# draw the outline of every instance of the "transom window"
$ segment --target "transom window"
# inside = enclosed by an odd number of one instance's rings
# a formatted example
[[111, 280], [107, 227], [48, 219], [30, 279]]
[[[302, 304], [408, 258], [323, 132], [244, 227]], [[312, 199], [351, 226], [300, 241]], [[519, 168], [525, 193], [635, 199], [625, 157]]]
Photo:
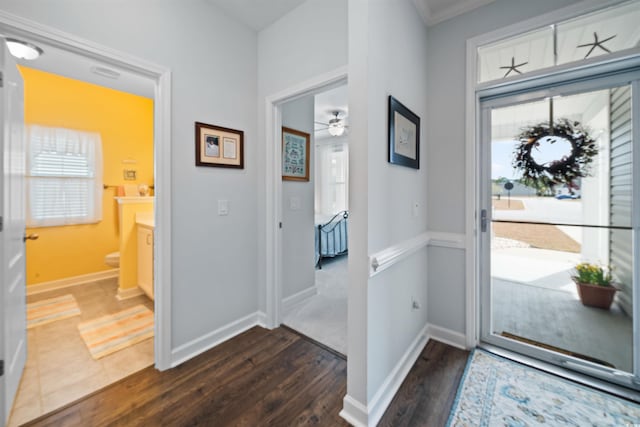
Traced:
[[484, 82], [511, 77], [554, 66], [583, 60], [639, 47], [640, 38], [640, 0], [633, 0], [570, 20], [563, 21], [504, 40], [486, 45], [478, 48], [478, 82]]

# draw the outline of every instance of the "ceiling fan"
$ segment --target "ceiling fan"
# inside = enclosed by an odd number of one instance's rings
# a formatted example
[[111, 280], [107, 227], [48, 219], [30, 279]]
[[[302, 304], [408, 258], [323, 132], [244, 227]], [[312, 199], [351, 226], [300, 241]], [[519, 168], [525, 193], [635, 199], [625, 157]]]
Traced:
[[332, 117], [328, 123], [316, 122], [315, 123], [324, 127], [314, 129], [317, 131], [328, 130], [329, 134], [333, 136], [340, 136], [344, 134], [345, 130], [348, 126], [344, 125], [344, 117], [340, 111], [332, 111]]

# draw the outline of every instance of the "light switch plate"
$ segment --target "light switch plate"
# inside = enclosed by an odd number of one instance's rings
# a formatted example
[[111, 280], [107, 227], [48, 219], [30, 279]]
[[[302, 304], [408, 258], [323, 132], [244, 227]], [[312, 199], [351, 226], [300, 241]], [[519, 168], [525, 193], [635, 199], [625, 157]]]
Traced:
[[219, 201], [218, 199], [218, 214], [219, 216], [223, 216], [228, 215], [229, 209], [229, 204], [228, 200], [224, 199], [220, 199]]
[[412, 205], [412, 213], [413, 217], [417, 217], [419, 214], [419, 203], [416, 201], [414, 201]]
[[300, 197], [295, 196], [291, 196], [289, 200], [289, 204], [290, 210], [300, 210], [301, 208], [301, 201]]

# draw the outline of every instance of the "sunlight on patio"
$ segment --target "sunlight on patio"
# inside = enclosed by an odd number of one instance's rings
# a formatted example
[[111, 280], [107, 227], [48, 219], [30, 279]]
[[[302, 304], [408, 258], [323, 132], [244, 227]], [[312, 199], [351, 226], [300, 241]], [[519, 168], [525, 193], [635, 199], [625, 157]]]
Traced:
[[[608, 310], [583, 306], [571, 277], [574, 266], [583, 260], [580, 232], [575, 232], [579, 227], [532, 226], [516, 224], [516, 227], [500, 227], [507, 224], [493, 223], [492, 228], [491, 270], [492, 284], [492, 331], [527, 343], [541, 346], [630, 372], [633, 368], [632, 341], [632, 318], [623, 311], [616, 300]], [[499, 217], [517, 218], [517, 210], [524, 214], [516, 199], [515, 208], [500, 207]], [[575, 209], [579, 205], [558, 205], [568, 210]], [[555, 201], [550, 200], [542, 202], [556, 205]], [[540, 209], [540, 215], [551, 211]], [[529, 207], [534, 203], [524, 200]]]

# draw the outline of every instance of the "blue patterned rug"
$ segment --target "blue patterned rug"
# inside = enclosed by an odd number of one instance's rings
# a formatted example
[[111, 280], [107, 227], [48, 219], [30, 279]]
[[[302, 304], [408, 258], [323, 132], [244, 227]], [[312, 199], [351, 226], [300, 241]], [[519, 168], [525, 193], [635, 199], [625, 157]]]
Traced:
[[633, 426], [640, 425], [640, 405], [584, 387], [560, 378], [476, 349], [469, 358], [447, 425], [452, 427], [489, 426], [505, 426], [512, 427], [545, 425], [550, 426]]

